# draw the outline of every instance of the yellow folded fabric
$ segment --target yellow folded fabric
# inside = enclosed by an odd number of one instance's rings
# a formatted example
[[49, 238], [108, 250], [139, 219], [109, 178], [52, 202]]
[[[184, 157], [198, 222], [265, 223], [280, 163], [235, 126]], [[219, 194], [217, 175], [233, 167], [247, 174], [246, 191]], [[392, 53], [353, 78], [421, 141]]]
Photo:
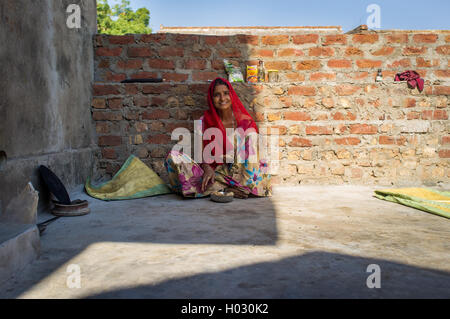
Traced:
[[450, 192], [446, 191], [439, 191], [427, 188], [399, 188], [395, 189], [390, 189], [376, 190], [374, 196], [380, 199], [398, 203], [448, 218], [450, 218]]
[[85, 184], [86, 193], [95, 198], [107, 201], [112, 200], [117, 200], [132, 199], [171, 193], [171, 191], [161, 178], [150, 168], [132, 154], [113, 178], [109, 181], [100, 185], [96, 186], [91, 185], [90, 176]]

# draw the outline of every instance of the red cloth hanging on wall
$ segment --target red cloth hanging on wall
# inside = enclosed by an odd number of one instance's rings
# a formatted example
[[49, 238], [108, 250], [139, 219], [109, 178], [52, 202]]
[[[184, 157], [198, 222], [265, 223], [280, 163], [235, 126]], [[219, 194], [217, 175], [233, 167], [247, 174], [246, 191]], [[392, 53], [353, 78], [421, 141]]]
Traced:
[[418, 88], [419, 92], [422, 92], [424, 87], [424, 81], [416, 71], [409, 70], [402, 73], [398, 73], [395, 77], [395, 81], [407, 81], [409, 87], [414, 88]]

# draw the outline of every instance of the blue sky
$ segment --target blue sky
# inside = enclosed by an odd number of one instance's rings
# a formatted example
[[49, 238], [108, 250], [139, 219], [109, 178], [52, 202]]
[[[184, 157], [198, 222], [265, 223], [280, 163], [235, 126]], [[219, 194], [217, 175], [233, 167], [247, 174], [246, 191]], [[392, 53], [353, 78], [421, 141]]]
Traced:
[[[344, 33], [362, 24], [367, 24], [367, 19], [372, 14], [365, 11], [370, 4], [376, 4], [380, 7], [381, 29], [439, 30], [450, 30], [449, 14], [450, 10], [450, 0], [350, 0], [220, 0], [216, 1], [204, 0], [131, 0], [131, 5], [134, 10], [144, 6], [150, 10], [150, 26], [154, 32], [158, 32], [160, 24], [167, 26], [342, 26]], [[110, 5], [121, 0], [109, 0]]]

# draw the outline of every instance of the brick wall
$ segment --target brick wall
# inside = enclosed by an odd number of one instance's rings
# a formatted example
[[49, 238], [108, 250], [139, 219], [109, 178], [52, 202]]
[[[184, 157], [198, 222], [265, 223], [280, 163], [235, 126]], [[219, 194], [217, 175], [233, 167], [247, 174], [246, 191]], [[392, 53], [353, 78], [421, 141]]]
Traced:
[[[239, 63], [243, 72], [247, 64], [254, 64], [260, 59], [264, 60], [267, 69], [279, 69], [281, 82], [254, 85], [248, 84], [234, 84], [236, 91], [261, 127], [276, 127], [280, 130], [281, 169], [274, 182], [286, 184], [330, 184], [427, 185], [450, 184], [450, 137], [449, 106], [450, 84], [450, 31], [432, 32], [369, 32], [357, 34], [326, 34], [320, 33], [298, 34], [214, 36], [174, 34], [111, 36], [98, 35], [95, 40], [96, 68], [92, 114], [96, 124], [99, 145], [102, 150], [101, 169], [110, 174], [115, 173], [130, 154], [138, 156], [166, 179], [162, 160], [175, 142], [170, 140], [170, 132], [177, 127], [193, 128], [193, 120], [198, 119], [206, 108], [207, 81], [219, 76], [225, 77], [223, 57]], [[426, 81], [424, 91], [420, 94], [417, 89], [409, 89], [406, 83], [394, 81], [394, 74], [410, 69], [418, 71]], [[119, 84], [121, 80], [132, 77], [163, 77], [169, 81], [163, 83]], [[383, 83], [374, 82], [378, 68], [383, 70]]]

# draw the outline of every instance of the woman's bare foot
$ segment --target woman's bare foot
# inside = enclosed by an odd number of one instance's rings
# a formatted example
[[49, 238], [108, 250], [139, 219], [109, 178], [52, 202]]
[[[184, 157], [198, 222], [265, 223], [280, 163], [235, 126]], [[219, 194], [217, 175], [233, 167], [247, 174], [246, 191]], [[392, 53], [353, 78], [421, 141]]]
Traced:
[[247, 199], [248, 198], [248, 194], [245, 193], [239, 190], [232, 188], [228, 188], [224, 191], [228, 192], [232, 192], [233, 193], [235, 198], [243, 199]]

